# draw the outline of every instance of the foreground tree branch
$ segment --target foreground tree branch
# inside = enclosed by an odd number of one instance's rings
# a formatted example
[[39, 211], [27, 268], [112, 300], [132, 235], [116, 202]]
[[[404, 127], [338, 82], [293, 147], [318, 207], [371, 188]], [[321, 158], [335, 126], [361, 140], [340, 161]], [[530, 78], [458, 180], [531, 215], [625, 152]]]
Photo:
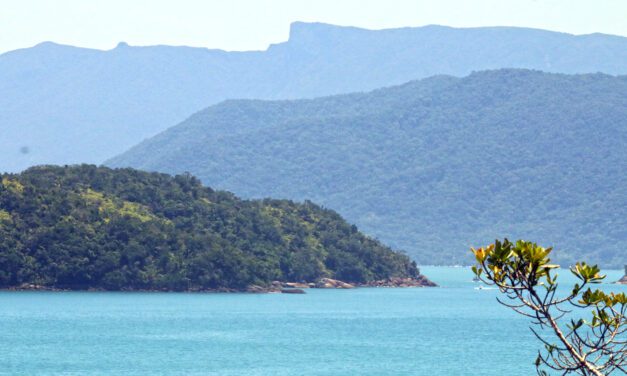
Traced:
[[[506, 239], [482, 248], [472, 250], [478, 263], [471, 269], [483, 283], [496, 286], [508, 299], [497, 299], [500, 303], [533, 320], [531, 330], [544, 346], [543, 350], [539, 351], [535, 364], [539, 375], [547, 375], [552, 370], [564, 375], [572, 374], [581, 375], [607, 376], [617, 372], [627, 373], [627, 296], [623, 293], [606, 293], [598, 289], [592, 290], [589, 285], [600, 283], [605, 277], [596, 265], [592, 266], [579, 262], [570, 271], [581, 281], [573, 286], [572, 290], [558, 290], [556, 270], [560, 267], [550, 263], [551, 248], [543, 248], [534, 243], [520, 240], [513, 243]], [[579, 312], [587, 313], [585, 317], [576, 317]], [[565, 296], [557, 296], [561, 291]]]

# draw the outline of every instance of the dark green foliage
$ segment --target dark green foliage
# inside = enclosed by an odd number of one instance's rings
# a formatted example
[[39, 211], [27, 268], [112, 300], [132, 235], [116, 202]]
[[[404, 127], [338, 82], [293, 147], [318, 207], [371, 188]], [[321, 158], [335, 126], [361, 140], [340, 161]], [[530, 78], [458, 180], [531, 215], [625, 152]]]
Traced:
[[419, 272], [409, 258], [365, 236], [335, 213], [309, 202], [299, 204], [285, 200], [241, 200], [230, 193], [203, 187], [197, 179], [187, 174], [172, 177], [167, 175], [127, 169], [114, 170], [87, 165], [71, 167], [35, 167], [17, 175], [4, 174], [0, 186], [0, 287], [18, 286], [24, 283], [67, 288], [154, 289], [180, 290], [223, 287], [240, 289], [252, 284], [265, 284], [273, 280], [314, 281], [322, 277], [342, 278], [355, 283], [395, 276], [417, 276]]
[[[216, 188], [232, 190], [246, 197], [285, 197], [298, 200], [310, 199], [335, 209], [367, 233], [409, 253], [423, 264], [469, 263], [465, 250], [470, 244], [487, 243], [497, 236], [528, 238], [555, 245], [554, 260], [567, 264], [583, 258], [606, 267], [624, 265], [627, 221], [627, 77], [602, 75], [562, 75], [523, 70], [501, 70], [475, 73], [463, 78], [441, 76], [367, 93], [297, 101], [229, 101], [207, 109], [109, 162], [113, 166], [127, 166], [173, 173], [190, 170], [204, 182]], [[351, 260], [339, 259], [333, 262], [351, 264]]]

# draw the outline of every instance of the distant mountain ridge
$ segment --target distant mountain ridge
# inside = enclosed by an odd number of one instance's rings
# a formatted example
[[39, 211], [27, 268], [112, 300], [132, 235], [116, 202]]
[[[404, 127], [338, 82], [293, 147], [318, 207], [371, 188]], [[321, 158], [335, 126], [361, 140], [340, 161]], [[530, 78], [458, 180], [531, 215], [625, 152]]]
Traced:
[[104, 51], [58, 45], [50, 42], [0, 55], [0, 147], [5, 156], [0, 161], [0, 171], [17, 171], [36, 164], [99, 163], [164, 130], [203, 107], [231, 98], [291, 99], [369, 90], [439, 74], [463, 76], [473, 71], [507, 67], [527, 68], [566, 73], [604, 72], [610, 74], [627, 74], [627, 38], [597, 34], [577, 36], [541, 30], [501, 27], [460, 29], [438, 26], [381, 30], [368, 30], [314, 23], [292, 23], [289, 41], [272, 45], [265, 51], [229, 52], [199, 48], [162, 46], [133, 47], [121, 42], [115, 49]]
[[464, 78], [439, 76], [370, 92], [291, 101], [232, 100], [210, 107], [108, 162], [112, 166], [124, 166], [172, 173], [189, 171], [211, 186], [236, 191], [245, 197], [285, 197], [297, 200], [309, 199], [333, 208], [370, 235], [407, 252], [423, 264], [454, 264], [470, 262], [468, 247], [492, 242], [496, 237], [525, 238], [556, 247], [557, 261], [567, 265], [579, 259], [616, 267], [624, 265], [627, 216], [627, 76], [550, 74], [536, 71], [507, 69], [474, 73]]

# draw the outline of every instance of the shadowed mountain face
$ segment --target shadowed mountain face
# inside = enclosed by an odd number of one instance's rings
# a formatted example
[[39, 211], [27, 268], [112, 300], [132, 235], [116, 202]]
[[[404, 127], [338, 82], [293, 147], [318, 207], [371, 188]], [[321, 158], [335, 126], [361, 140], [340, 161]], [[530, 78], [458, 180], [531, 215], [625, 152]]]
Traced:
[[627, 38], [596, 34], [580, 36], [538, 30], [504, 27], [463, 29], [435, 26], [374, 31], [321, 24], [294, 23], [291, 28], [289, 41], [268, 47], [267, 51], [231, 52], [198, 48], [160, 46], [148, 47], [131, 47], [122, 43], [111, 51], [101, 51], [44, 43], [31, 48], [0, 54], [0, 147], [4, 154], [0, 162], [0, 171], [17, 171], [34, 164], [51, 163], [59, 164], [85, 162], [99, 163], [180, 121], [193, 112], [228, 98], [289, 99], [375, 89], [437, 74], [466, 75], [472, 71], [505, 67], [530, 68], [563, 73], [603, 72], [611, 74], [627, 74]]
[[569, 263], [579, 258], [613, 267], [624, 264], [627, 216], [627, 76], [553, 74], [523, 70], [500, 70], [475, 73], [463, 78], [440, 76], [363, 94], [353, 94], [294, 101], [228, 101], [199, 112], [182, 123], [137, 146], [108, 163], [113, 166], [128, 166], [171, 173], [189, 171], [211, 186], [231, 190], [247, 197], [286, 197], [299, 200], [310, 199], [332, 207], [368, 233], [412, 254], [421, 264], [467, 262], [468, 246], [491, 242], [496, 237], [522, 237], [557, 247], [558, 262]]

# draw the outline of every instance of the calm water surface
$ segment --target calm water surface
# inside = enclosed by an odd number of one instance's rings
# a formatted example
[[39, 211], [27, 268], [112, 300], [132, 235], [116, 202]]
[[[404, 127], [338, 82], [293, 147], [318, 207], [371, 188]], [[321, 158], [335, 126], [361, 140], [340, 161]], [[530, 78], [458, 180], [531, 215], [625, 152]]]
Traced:
[[[519, 375], [534, 375], [533, 361], [538, 344], [529, 331], [527, 321], [497, 304], [495, 300], [496, 290], [475, 290], [468, 269], [424, 267], [422, 271], [443, 287], [428, 289], [309, 290], [306, 295], [265, 294], [105, 293], [0, 292], [0, 375], [291, 375]], [[615, 281], [622, 274], [618, 271], [611, 271], [608, 280]], [[626, 290], [625, 286], [606, 286], [618, 290]]]

